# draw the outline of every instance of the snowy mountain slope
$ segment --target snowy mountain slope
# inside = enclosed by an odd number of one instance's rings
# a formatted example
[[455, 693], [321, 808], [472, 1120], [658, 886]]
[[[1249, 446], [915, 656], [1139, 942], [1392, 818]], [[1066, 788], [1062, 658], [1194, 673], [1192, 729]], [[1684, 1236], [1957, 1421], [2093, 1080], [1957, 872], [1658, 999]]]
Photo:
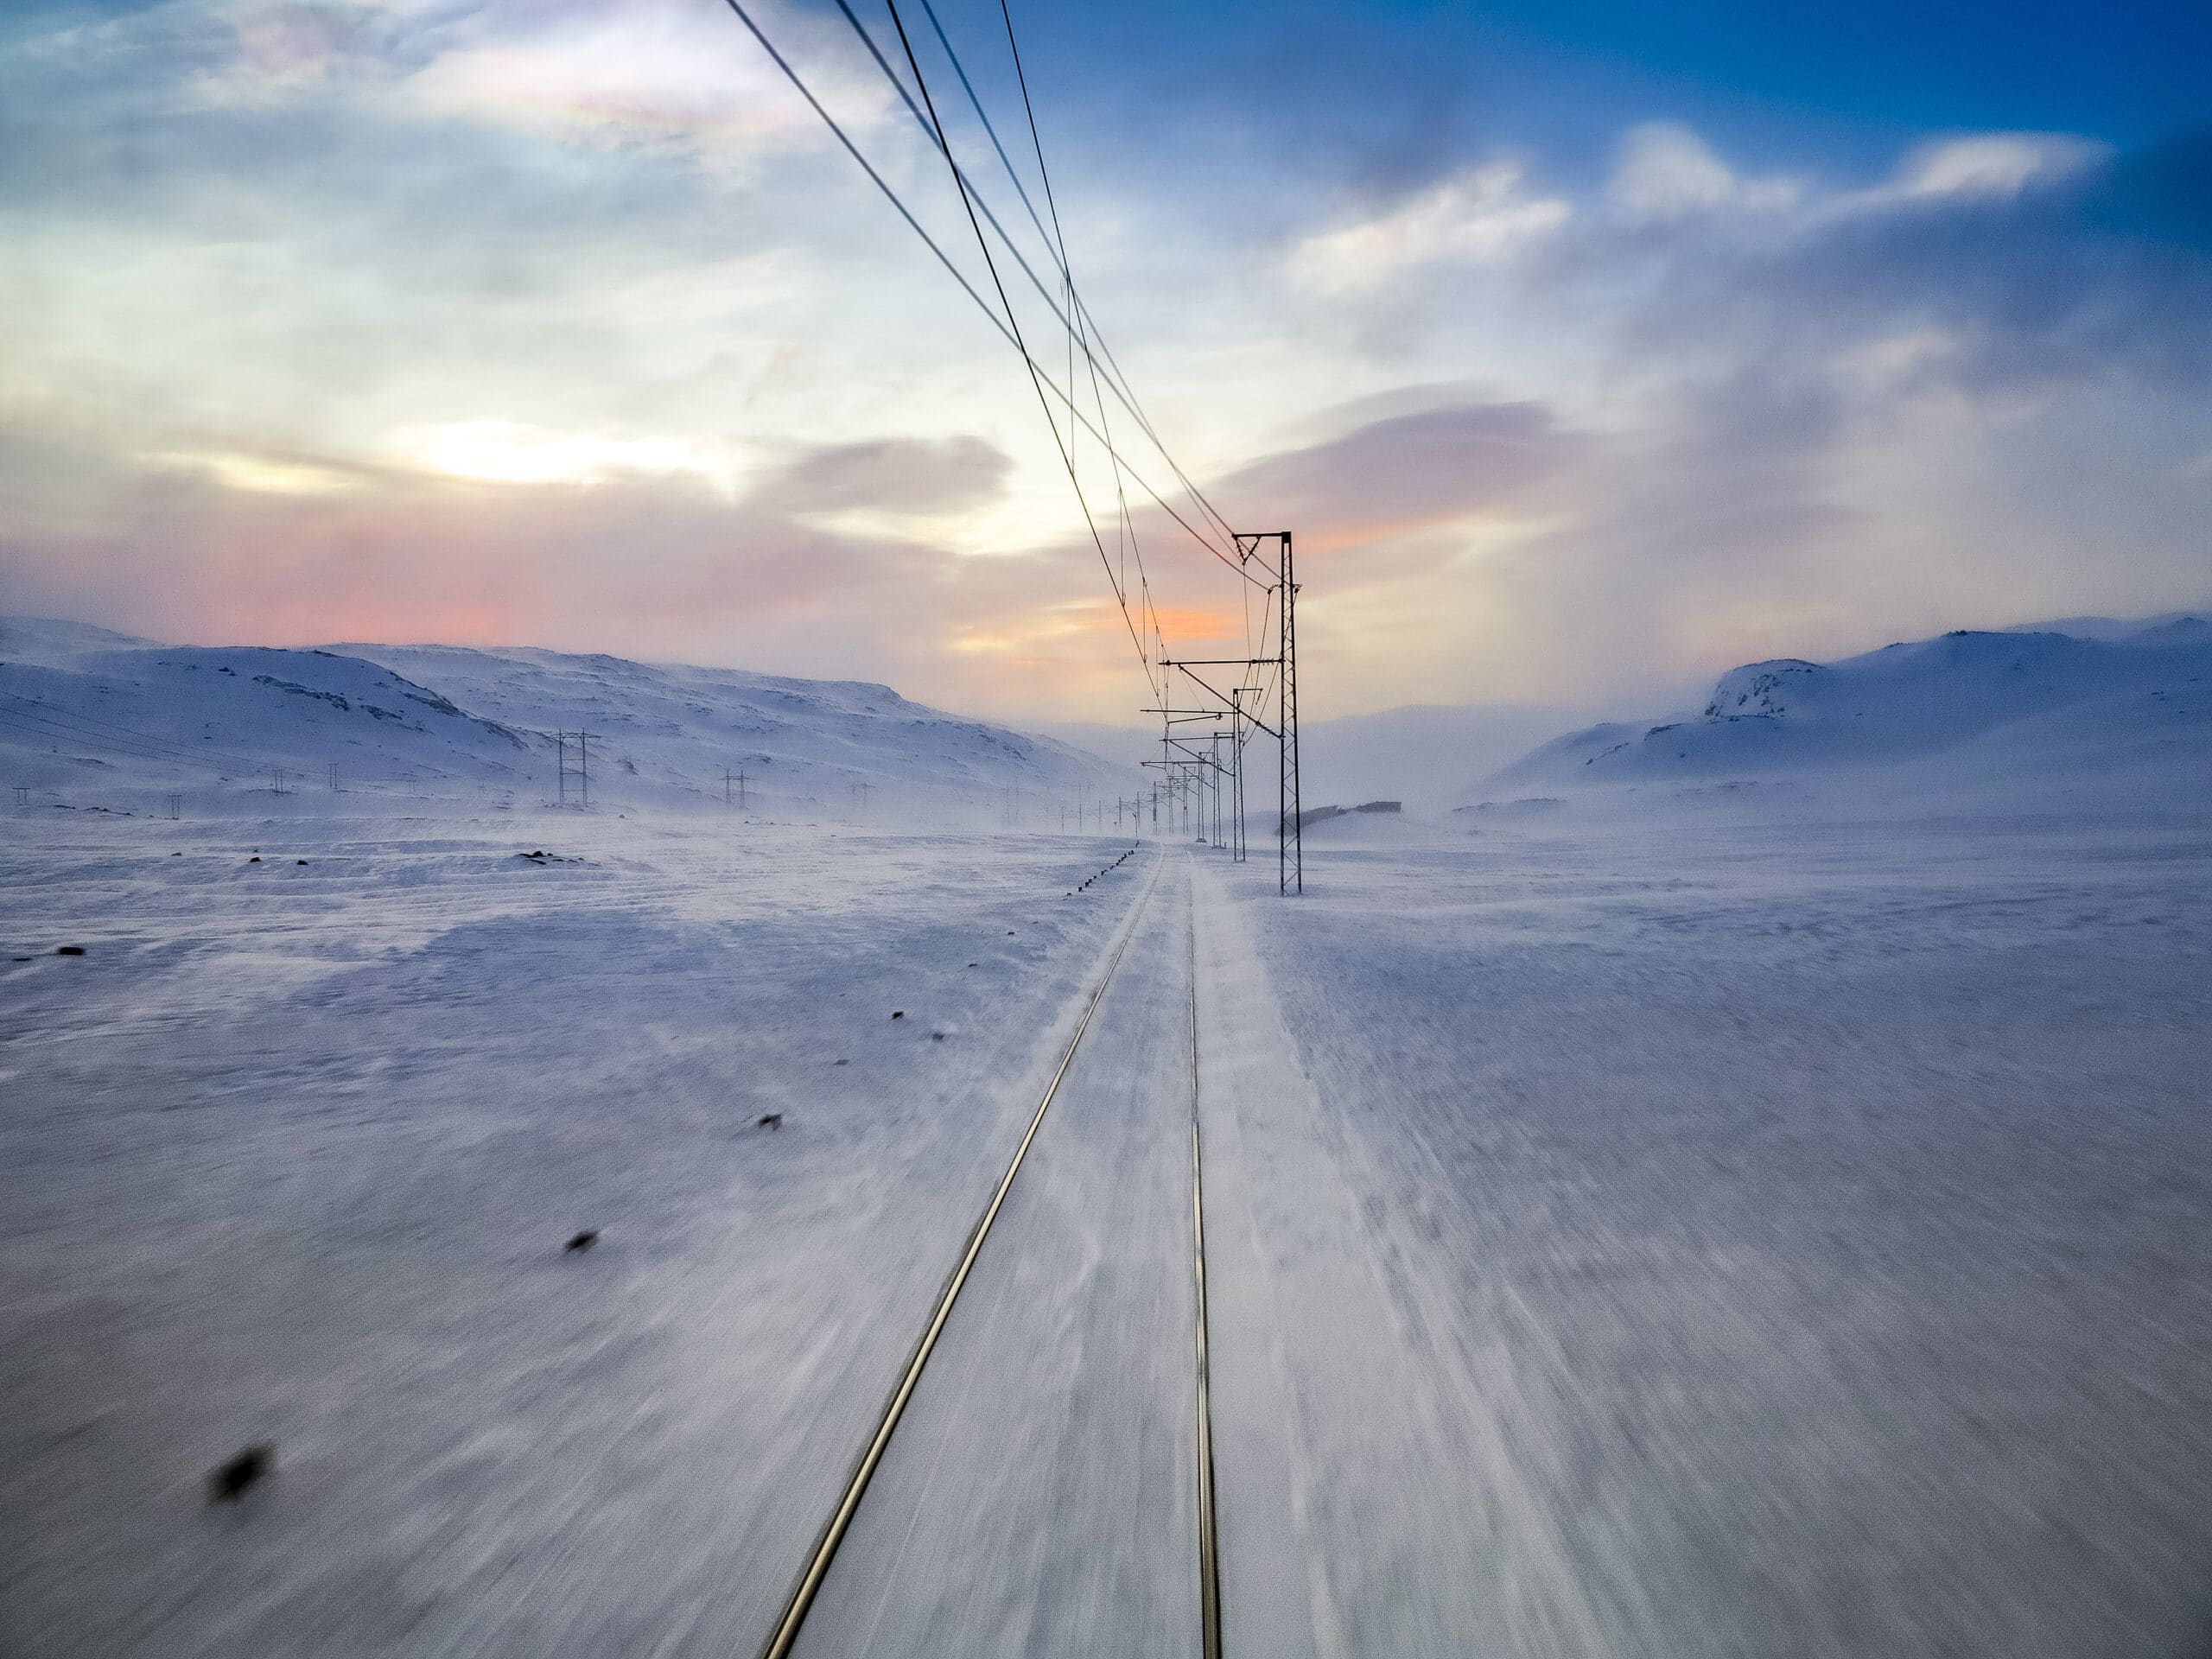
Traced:
[[37, 788], [103, 775], [183, 786], [293, 787], [306, 780], [327, 788], [332, 766], [348, 786], [447, 783], [522, 785], [532, 769], [530, 747], [519, 734], [461, 710], [440, 695], [378, 665], [326, 652], [153, 646], [79, 652], [69, 667], [0, 663], [0, 741], [8, 746], [10, 780]]
[[55, 668], [76, 668], [86, 657], [112, 651], [149, 648], [159, 643], [67, 620], [0, 616], [0, 662]]
[[1828, 665], [1788, 658], [1744, 665], [1722, 676], [1701, 711], [1655, 722], [1599, 725], [1556, 739], [1484, 781], [1484, 792], [1755, 780], [1882, 782], [1916, 791], [1965, 788], [2067, 791], [2109, 788], [2180, 802], [2204, 798], [2212, 785], [2212, 628], [2196, 618], [2175, 618], [2102, 640], [2056, 633], [1959, 632], [1877, 651]]
[[2114, 643], [2137, 639], [2181, 625], [2204, 631], [2206, 637], [2212, 637], [2212, 627], [2196, 612], [2171, 612], [2151, 617], [2129, 620], [2087, 615], [2069, 617], [2016, 626], [2001, 631], [2009, 633], [2060, 633], [2080, 639]]
[[0, 632], [0, 779], [43, 800], [145, 810], [169, 792], [186, 793], [195, 810], [254, 791], [381, 793], [530, 804], [562, 797], [557, 733], [589, 731], [593, 801], [611, 805], [721, 804], [723, 768], [746, 772], [747, 801], [763, 807], [858, 816], [893, 805], [994, 814], [1015, 789], [1037, 798], [1103, 793], [1127, 781], [1081, 752], [917, 705], [880, 686], [799, 680], [541, 652], [367, 646], [308, 650], [162, 646], [67, 623], [8, 620]]
[[579, 656], [540, 650], [353, 645], [336, 647], [446, 690], [465, 706], [520, 729], [593, 731], [595, 789], [603, 775], [609, 788], [721, 798], [723, 769], [747, 772], [748, 793], [810, 800], [836, 809], [866, 802], [860, 787], [985, 803], [1010, 789], [1038, 795], [1133, 790], [1128, 780], [1082, 750], [916, 704], [881, 684], [787, 678], [722, 669], [641, 664], [608, 656]]

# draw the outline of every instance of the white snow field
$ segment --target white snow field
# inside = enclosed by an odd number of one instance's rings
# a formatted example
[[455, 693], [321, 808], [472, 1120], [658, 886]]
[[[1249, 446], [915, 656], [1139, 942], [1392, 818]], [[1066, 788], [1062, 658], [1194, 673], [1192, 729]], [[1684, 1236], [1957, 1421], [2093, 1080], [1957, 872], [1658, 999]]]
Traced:
[[[1949, 815], [1897, 809], [1901, 772], [1815, 769], [1779, 810], [1716, 775], [1558, 787], [1442, 821], [1353, 816], [1313, 835], [1301, 899], [1274, 896], [1274, 862], [1181, 843], [944, 829], [891, 830], [934, 811], [886, 785], [879, 823], [674, 807], [677, 748], [637, 749], [640, 792], [594, 811], [476, 792], [460, 759], [416, 789], [283, 797], [234, 785], [171, 819], [151, 760], [58, 802], [0, 800], [0, 1656], [690, 1656], [754, 1654], [779, 1613], [1101, 975], [1118, 967], [832, 1567], [797, 1647], [802, 1659], [852, 1655], [1198, 1654], [1190, 1124], [1203, 1124], [1223, 1608], [1227, 1652], [1264, 1658], [1463, 1655], [2201, 1656], [2212, 1649], [2212, 819], [2188, 804], [2196, 752], [2157, 771], [2139, 746], [2124, 789], [1937, 794]], [[415, 658], [353, 657], [347, 710], [245, 678], [266, 697], [349, 715], [397, 674], [464, 712], [420, 721], [458, 752], [521, 717]], [[209, 1473], [245, 1446], [274, 1447], [274, 1471], [232, 1502], [212, 1501]], [[173, 691], [179, 740], [241, 687]], [[557, 658], [602, 710], [626, 670]], [[881, 711], [829, 722], [875, 746]]]

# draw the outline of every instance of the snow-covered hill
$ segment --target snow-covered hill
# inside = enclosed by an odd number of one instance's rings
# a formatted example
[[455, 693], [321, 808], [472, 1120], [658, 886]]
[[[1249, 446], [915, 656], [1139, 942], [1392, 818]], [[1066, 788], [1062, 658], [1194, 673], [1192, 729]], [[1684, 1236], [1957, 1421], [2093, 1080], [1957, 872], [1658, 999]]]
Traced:
[[1767, 784], [1807, 791], [1897, 792], [1933, 799], [1960, 791], [2180, 804], [2212, 804], [2212, 625], [2192, 616], [2112, 630], [2113, 638], [2091, 639], [2056, 632], [1956, 632], [1827, 664], [1787, 659], [1748, 664], [1723, 674], [1702, 710], [1656, 721], [1601, 724], [1558, 738], [1484, 780], [1479, 792], [1494, 799], [1524, 792], [1674, 785], [1699, 790]]
[[255, 791], [390, 795], [525, 804], [581, 798], [581, 779], [560, 772], [580, 766], [585, 747], [563, 734], [588, 733], [592, 800], [603, 806], [723, 805], [726, 772], [741, 773], [745, 801], [763, 810], [891, 822], [916, 814], [997, 821], [1013, 801], [1040, 811], [1048, 802], [1135, 791], [1128, 778], [1083, 751], [913, 704], [882, 685], [803, 680], [533, 650], [349, 645], [319, 650], [162, 646], [72, 623], [0, 619], [0, 779], [36, 800], [143, 810], [177, 791], [199, 810]]

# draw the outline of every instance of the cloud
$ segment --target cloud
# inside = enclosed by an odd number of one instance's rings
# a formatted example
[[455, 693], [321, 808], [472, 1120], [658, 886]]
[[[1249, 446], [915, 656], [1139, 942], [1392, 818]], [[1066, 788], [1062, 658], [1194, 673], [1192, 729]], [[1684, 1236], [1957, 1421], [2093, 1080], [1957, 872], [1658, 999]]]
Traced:
[[1646, 123], [1631, 128], [1624, 137], [1606, 193], [1615, 209], [1631, 220], [1666, 222], [1725, 210], [1757, 211], [1786, 208], [1799, 201], [1804, 188], [1798, 181], [1783, 179], [1742, 180], [1694, 131], [1678, 123]]
[[[425, 113], [486, 120], [563, 144], [664, 149], [722, 164], [753, 165], [779, 150], [828, 146], [828, 133], [728, 10], [670, 0], [632, 0], [621, 7], [504, 1], [476, 8], [465, 31], [445, 29], [438, 48], [405, 76], [399, 95]], [[842, 49], [841, 26], [796, 8], [765, 0], [755, 8], [765, 27], [799, 62], [808, 81], [852, 130], [863, 134], [881, 125], [894, 110], [890, 89]]]
[[[1009, 712], [1130, 702], [1129, 645], [1024, 376], [734, 22], [689, 0], [164, 0], [119, 22], [50, 10], [0, 24], [0, 601], [76, 613], [150, 632], [298, 641], [346, 633], [519, 639], [890, 681], [936, 701]], [[1530, 120], [1546, 90], [1487, 86], [1437, 52], [1434, 24], [1341, 14], [1319, 47], [1305, 26], [1224, 45], [1251, 99], [1186, 96], [1224, 79], [1213, 57], [1148, 73], [1160, 104], [1041, 45], [1054, 171], [1088, 296], [1179, 456], [1225, 510], [1300, 532], [1317, 704], [1634, 690], [1730, 659], [1982, 620], [2007, 595], [2046, 612], [2201, 601], [2202, 457], [2212, 451], [2212, 134], [2115, 152], [2086, 133], [1937, 132], [1869, 163], [1767, 113], [1732, 115], [1727, 141], [1641, 107]], [[769, 0], [772, 29], [963, 262], [964, 214], [831, 10]], [[1181, 638], [1237, 632], [1241, 585], [1136, 495], [1135, 518], [1154, 592]], [[1116, 437], [1163, 490], [1174, 481], [1116, 409]], [[1078, 459], [1096, 511], [1115, 483], [1087, 438]], [[1098, 524], [1116, 576], [1135, 563], [1110, 509]]]
[[1431, 187], [1389, 211], [1309, 237], [1293, 248], [1287, 265], [1294, 283], [1328, 294], [1340, 295], [1371, 289], [1411, 273], [1438, 267], [1461, 269], [1508, 264], [1562, 226], [1571, 212], [1564, 200], [1527, 194], [1523, 168], [1514, 162], [1495, 161], [1484, 163]]
[[[1865, 369], [1902, 341], [1913, 341], [1913, 391], [1943, 382], [1964, 394], [2010, 399], [2077, 381], [2121, 377], [2158, 385], [2202, 385], [2212, 377], [2212, 263], [2189, 237], [2188, 185], [2212, 173], [2185, 145], [2132, 156], [2069, 135], [2005, 133], [1955, 136], [1912, 148], [1887, 178], [1872, 186], [1761, 195], [1684, 130], [1643, 129], [1631, 134], [1610, 190], [1621, 219], [1586, 217], [1528, 273], [1560, 315], [1570, 303], [1611, 315], [1617, 347], [1647, 375], [1735, 362], [1794, 365], [1805, 375]], [[1732, 211], [1753, 200], [1764, 210], [1753, 216]], [[1906, 378], [1874, 377], [1903, 393]]]
[[728, 490], [733, 486], [735, 462], [728, 446], [676, 436], [648, 435], [621, 436], [560, 431], [511, 421], [479, 420], [401, 429], [390, 435], [385, 445], [395, 462], [439, 476], [493, 482], [594, 485], [626, 475], [690, 474]]
[[754, 499], [798, 513], [861, 509], [897, 514], [939, 515], [987, 505], [1002, 496], [1013, 466], [1009, 457], [994, 444], [971, 434], [938, 439], [889, 438], [817, 448], [783, 466], [760, 489]]
[[1907, 197], [2014, 198], [2027, 190], [2069, 181], [2109, 163], [2113, 153], [2110, 145], [2067, 134], [1991, 133], [1950, 138], [1922, 146], [1906, 156], [1894, 189]]
[[1318, 551], [1371, 542], [1426, 526], [1524, 508], [1535, 486], [1551, 479], [1585, 447], [1585, 439], [1561, 429], [1552, 411], [1535, 403], [1477, 404], [1460, 403], [1367, 421], [1323, 442], [1271, 454], [1243, 465], [1222, 481], [1221, 492], [1236, 499], [1264, 500], [1281, 521], [1296, 524]]

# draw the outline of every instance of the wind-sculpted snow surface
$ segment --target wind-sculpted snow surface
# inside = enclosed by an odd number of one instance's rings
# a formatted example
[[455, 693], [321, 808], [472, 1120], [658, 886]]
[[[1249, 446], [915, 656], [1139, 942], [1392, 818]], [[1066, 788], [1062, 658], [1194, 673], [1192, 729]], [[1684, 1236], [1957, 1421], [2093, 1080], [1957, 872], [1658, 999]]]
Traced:
[[1440, 1655], [2200, 1659], [2212, 1626], [2212, 833], [2188, 819], [1608, 827], [1567, 804], [1471, 836], [1392, 819], [1393, 836], [1312, 847], [1302, 900], [1276, 899], [1271, 862], [1070, 837], [840, 835], [775, 825], [535, 815], [196, 823], [17, 810], [0, 861], [0, 1650], [13, 1659], [219, 1659], [241, 1655], [721, 1656], [758, 1650], [1115, 947], [1128, 947], [827, 1581], [798, 1654], [1194, 1652], [1190, 1077], [1198, 1072], [1227, 1649], [1294, 1659]]
[[[867, 838], [585, 820], [268, 820], [225, 828], [54, 814], [0, 842], [0, 1651], [16, 1659], [462, 1653], [552, 1656], [751, 1652], [769, 1625], [1070, 1029], [1100, 950], [1140, 889], [1134, 870], [1069, 894], [1127, 845], [1080, 839]], [[266, 1445], [274, 1466], [233, 1504], [208, 1502], [208, 1477], [245, 1447]], [[1160, 1242], [1181, 1285], [1187, 1244]]]
[[1208, 1232], [1244, 1226], [1254, 1262], [1218, 1300], [1273, 1299], [1261, 1366], [1290, 1452], [1282, 1467], [1244, 1466], [1304, 1568], [1304, 1591], [1324, 1655], [1509, 1654], [1535, 1659], [1714, 1655], [2200, 1659], [2212, 1626], [2212, 834], [2190, 823], [1690, 827], [1601, 833], [1550, 828], [1310, 857], [1300, 903], [1223, 879], [1200, 906], [1201, 938], [1244, 934], [1277, 1003], [1253, 996], [1251, 972], [1214, 976], [1221, 1138], [1241, 1141], [1240, 1209]]

